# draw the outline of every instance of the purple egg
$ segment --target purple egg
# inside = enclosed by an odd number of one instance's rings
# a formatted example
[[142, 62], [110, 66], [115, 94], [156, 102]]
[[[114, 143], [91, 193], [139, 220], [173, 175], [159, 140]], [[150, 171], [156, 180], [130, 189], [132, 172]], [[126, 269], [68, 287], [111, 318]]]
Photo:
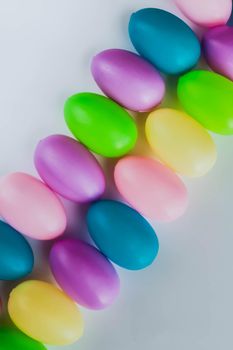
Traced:
[[112, 264], [108, 261], [106, 257], [99, 252], [96, 248], [86, 243], [76, 239], [65, 239], [55, 243], [52, 248], [50, 254], [50, 266], [55, 279], [60, 287], [74, 300], [79, 304], [90, 309], [96, 310], [106, 308], [114, 302], [119, 293], [120, 287], [120, 283], [119, 278]]
[[112, 49], [101, 52], [93, 58], [91, 69], [94, 79], [102, 91], [109, 97], [117, 102], [121, 105], [129, 110], [143, 112], [151, 110], [161, 102], [165, 93], [165, 85], [161, 76], [155, 67], [141, 57], [131, 52], [120, 49]]
[[226, 25], [222, 26], [219, 26], [209, 30], [205, 34], [203, 40], [203, 52], [209, 66], [216, 72], [220, 74], [225, 76], [233, 81], [233, 28]]
[[102, 195], [105, 189], [105, 178], [101, 167], [94, 156], [81, 144], [72, 138], [62, 135], [51, 135], [40, 141], [35, 152], [34, 160], [36, 168], [40, 176], [49, 187], [60, 195], [72, 201], [81, 203], [91, 201], [96, 199]]

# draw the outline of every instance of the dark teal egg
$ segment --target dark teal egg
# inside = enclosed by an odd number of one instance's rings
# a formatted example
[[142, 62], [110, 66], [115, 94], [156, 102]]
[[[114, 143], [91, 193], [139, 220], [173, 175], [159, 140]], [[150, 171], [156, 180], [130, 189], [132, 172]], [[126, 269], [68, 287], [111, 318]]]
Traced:
[[34, 258], [32, 250], [29, 244], [26, 240], [21, 234], [6, 223], [0, 221], [0, 280], [15, 280], [24, 277], [32, 271], [34, 263]]
[[88, 211], [87, 218], [88, 229], [91, 236], [97, 246], [108, 258], [121, 267], [132, 270], [140, 270], [150, 265], [157, 256], [159, 248], [159, 243], [154, 230], [150, 224], [136, 211], [130, 207], [120, 202], [108, 200], [103, 200], [92, 204]]
[[194, 67], [200, 58], [201, 50], [199, 41], [196, 35], [188, 25], [175, 15], [163, 10], [152, 8], [145, 8], [133, 14], [131, 17], [129, 25], [129, 33], [132, 43], [139, 54], [149, 61], [161, 71], [167, 74], [180, 74]]

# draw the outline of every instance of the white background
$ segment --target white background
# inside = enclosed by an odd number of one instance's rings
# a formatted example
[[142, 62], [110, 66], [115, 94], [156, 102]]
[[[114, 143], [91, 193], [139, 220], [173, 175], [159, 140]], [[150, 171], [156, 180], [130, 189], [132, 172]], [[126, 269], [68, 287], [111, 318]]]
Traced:
[[[227, 350], [233, 347], [232, 327], [233, 295], [233, 205], [233, 141], [231, 137], [219, 137], [215, 137], [218, 148], [219, 159], [213, 171], [203, 178], [195, 180], [185, 180], [190, 191], [190, 205], [185, 217], [171, 224], [155, 225], [161, 244], [160, 254], [156, 263], [150, 268], [142, 272], [131, 272], [119, 270], [122, 282], [122, 293], [115, 305], [106, 311], [98, 312], [83, 311], [86, 324], [85, 336], [76, 345], [63, 349], [92, 350], [172, 350]], [[69, 95], [79, 91], [98, 91], [89, 72], [89, 64], [93, 54], [103, 49], [112, 47], [131, 48], [127, 33], [127, 25], [130, 14], [141, 7], [160, 7], [177, 11], [170, 1], [140, 0], [0, 0], [0, 175], [17, 170], [35, 173], [33, 166], [33, 151], [39, 139], [53, 133], [68, 133], [63, 118], [63, 102]], [[38, 253], [36, 258], [37, 266], [33, 277], [47, 278], [47, 259], [48, 245], [39, 244], [35, 247]], [[85, 236], [79, 208], [73, 206], [69, 215], [70, 219], [69, 231], [78, 236]], [[9, 291], [15, 284], [3, 285], [1, 291], [6, 300]], [[171, 99], [167, 99], [167, 105], [172, 106]]]

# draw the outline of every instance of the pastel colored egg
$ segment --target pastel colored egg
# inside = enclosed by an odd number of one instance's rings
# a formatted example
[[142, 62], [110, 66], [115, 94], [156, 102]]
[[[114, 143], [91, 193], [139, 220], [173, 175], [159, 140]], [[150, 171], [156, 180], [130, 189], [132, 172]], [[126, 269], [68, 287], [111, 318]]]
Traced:
[[163, 222], [175, 220], [183, 214], [187, 208], [188, 200], [187, 190], [182, 182], [175, 173], [159, 162], [153, 159], [133, 156], [120, 159], [115, 168], [114, 177], [117, 188], [126, 201], [142, 214], [151, 219]]
[[29, 244], [23, 236], [9, 225], [1, 221], [0, 222], [0, 280], [12, 280], [19, 279], [25, 276], [31, 272], [33, 268], [34, 262], [34, 258], [32, 250]]
[[222, 76], [213, 72], [201, 70], [193, 71], [186, 74], [179, 79], [178, 86], [178, 96], [181, 103], [186, 112], [200, 123], [206, 128], [216, 133], [226, 135], [233, 134], [233, 82]]
[[78, 140], [91, 150], [96, 153], [106, 157], [119, 157], [130, 151], [135, 145], [137, 137], [137, 130], [135, 122], [128, 112], [116, 103], [106, 97], [92, 93], [81, 93], [72, 96], [66, 101], [64, 111], [66, 123], [71, 131]]
[[50, 253], [50, 265], [55, 279], [59, 285], [66, 293], [68, 295], [79, 304], [90, 309], [97, 309], [95, 310], [106, 308], [114, 302], [119, 293], [120, 285], [118, 276], [112, 264], [95, 248], [88, 244], [76, 239], [66, 239], [56, 242], [53, 246]]
[[175, 171], [183, 175], [194, 177], [199, 177], [204, 175], [212, 168], [216, 161], [216, 148], [212, 138], [206, 130], [196, 121], [185, 113], [184, 112], [172, 109], [165, 108], [163, 109], [159, 109], [153, 112], [148, 116], [145, 127], [147, 140], [156, 154], [161, 160]]
[[218, 26], [220, 27], [213, 28], [207, 31], [204, 36], [203, 41], [203, 52], [209, 66], [216, 72], [220, 74], [225, 76], [233, 81], [233, 27], [225, 26]]
[[102, 91], [109, 97], [114, 100], [127, 109], [134, 111], [147, 111], [158, 105], [163, 99], [165, 91], [165, 85], [161, 76], [155, 68], [148, 62], [141, 57], [131, 52], [120, 49], [110, 49], [100, 53], [94, 57], [91, 68], [94, 79]]
[[138, 212], [126, 205], [117, 201], [105, 200], [92, 204], [88, 211], [87, 218], [87, 223], [89, 232], [92, 238], [99, 249], [104, 254], [111, 260], [118, 265], [129, 270], [138, 270], [148, 267], [154, 260], [158, 253], [159, 245], [157, 237], [152, 227]]
[[192, 21], [197, 24], [206, 27], [212, 27], [221, 25], [226, 24], [230, 16], [232, 7], [232, 0], [187, 0], [176, 0], [175, 2], [183, 13], [187, 17]]
[[34, 177], [24, 173], [12, 173], [3, 178], [0, 183], [0, 211], [3, 218], [13, 227], [18, 231], [34, 239], [45, 240], [52, 239], [62, 234], [66, 227], [66, 217], [63, 206], [57, 196], [43, 183]]
[[200, 57], [201, 52], [199, 40], [196, 35], [188, 25], [176, 16], [164, 10], [152, 8], [145, 8], [133, 14], [131, 17], [129, 25], [129, 32], [130, 38], [135, 48], [141, 56], [149, 61], [162, 72], [175, 75], [182, 73], [190, 69], [196, 65]]
[[45, 346], [39, 342], [35, 340], [34, 340], [21, 332], [19, 330], [7, 327], [0, 327], [0, 349], [5, 350], [46, 350]]
[[83, 145], [71, 138], [63, 135], [51, 135], [40, 141], [36, 149], [34, 159], [35, 165], [40, 176], [47, 185], [53, 190], [62, 196], [72, 201], [79, 202], [86, 202], [94, 200], [101, 196], [105, 189], [105, 179], [103, 171], [96, 159]]
[[69, 297], [56, 287], [51, 284], [42, 281], [30, 280], [20, 284], [11, 292], [8, 304], [9, 315], [16, 326], [24, 333], [30, 337], [45, 344], [56, 345], [67, 345], [73, 343], [79, 339], [83, 332], [83, 321], [79, 310], [74, 302]]

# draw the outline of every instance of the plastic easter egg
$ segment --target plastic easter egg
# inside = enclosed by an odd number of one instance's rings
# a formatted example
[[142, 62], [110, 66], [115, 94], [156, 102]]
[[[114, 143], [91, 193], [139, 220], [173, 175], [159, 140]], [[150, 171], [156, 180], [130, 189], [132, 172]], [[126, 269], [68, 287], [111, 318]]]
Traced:
[[174, 75], [182, 73], [192, 68], [198, 61], [201, 53], [199, 40], [191, 28], [178, 17], [170, 13], [160, 9], [151, 8], [147, 8], [138, 11], [131, 16], [129, 27], [129, 32], [130, 38], [135, 48], [141, 56], [145, 58], [161, 71], [167, 74], [172, 74]]
[[82, 93], [72, 96], [66, 101], [64, 111], [66, 123], [71, 131], [78, 140], [91, 150], [96, 153], [106, 157], [119, 157], [130, 151], [135, 145], [137, 137], [137, 129], [134, 121], [127, 111], [126, 111], [116, 103], [106, 97], [92, 93]]
[[203, 41], [203, 52], [209, 66], [216, 72], [220, 74], [225, 76], [233, 81], [233, 28], [228, 26], [218, 26], [220, 27], [213, 28], [207, 31], [204, 36]]
[[13, 227], [18, 231], [32, 238], [42, 240], [46, 240], [54, 238], [62, 234], [66, 227], [66, 217], [63, 206], [57, 196], [43, 183], [34, 177], [24, 173], [13, 173], [4, 177], [0, 182], [0, 212], [3, 218]]
[[188, 200], [187, 190], [182, 182], [175, 173], [159, 162], [153, 159], [133, 156], [120, 159], [115, 168], [114, 175], [116, 186], [120, 193], [126, 201], [142, 214], [151, 219], [163, 222], [175, 220], [183, 214], [187, 208]]
[[165, 108], [163, 109], [159, 109], [151, 113], [147, 119], [146, 124], [146, 136], [150, 145], [160, 160], [161, 160], [175, 171], [183, 175], [194, 177], [199, 177], [204, 175], [214, 166], [216, 159], [216, 148], [212, 138], [202, 126], [192, 118], [185, 113], [177, 110]]
[[233, 9], [232, 9], [230, 18], [229, 19], [227, 25], [229, 26], [233, 26]]
[[20, 284], [11, 292], [8, 304], [9, 315], [16, 326], [24, 333], [30, 337], [45, 344], [56, 345], [67, 345], [73, 343], [79, 339], [83, 332], [83, 321], [79, 310], [74, 302], [69, 297], [56, 287], [51, 284], [42, 281], [30, 280]]
[[0, 280], [12, 280], [19, 279], [25, 276], [31, 272], [33, 268], [34, 262], [34, 258], [32, 250], [29, 244], [23, 236], [9, 225], [1, 221], [0, 222]]
[[95, 248], [88, 244], [76, 239], [66, 239], [56, 242], [53, 246], [50, 253], [50, 265], [55, 279], [59, 285], [66, 293], [68, 295], [79, 304], [90, 309], [96, 309], [96, 310], [105, 308], [114, 302], [119, 293], [120, 283], [117, 273], [111, 263]]
[[232, 0], [176, 0], [175, 2], [183, 13], [187, 17], [192, 21], [197, 24], [206, 27], [212, 27], [222, 25], [228, 22], [231, 12], [232, 4]]
[[114, 100], [127, 109], [134, 111], [147, 111], [158, 105], [164, 97], [165, 89], [165, 85], [161, 76], [155, 68], [148, 62], [141, 57], [131, 52], [120, 49], [111, 49], [102, 52], [95, 56], [92, 62], [92, 73], [96, 82], [102, 91], [109, 97]]
[[2, 329], [0, 326], [0, 349], [5, 350], [46, 350], [45, 346], [39, 342], [35, 340], [34, 340], [21, 332], [19, 330], [7, 327], [3, 327]]
[[87, 222], [89, 233], [97, 246], [108, 258], [121, 267], [131, 270], [139, 270], [145, 268], [151, 264], [157, 256], [159, 245], [157, 237], [152, 227], [138, 212], [126, 205], [117, 201], [105, 200], [94, 203], [89, 209], [87, 216]]
[[233, 133], [233, 82], [222, 76], [213, 72], [201, 70], [193, 71], [186, 74], [179, 79], [178, 86], [178, 96], [181, 103], [186, 112], [200, 123], [206, 128], [216, 133], [228, 135]]
[[105, 178], [101, 167], [95, 158], [83, 145], [71, 138], [63, 135], [52, 135], [39, 142], [34, 157], [35, 165], [40, 176], [47, 185], [53, 190], [62, 196], [72, 201], [79, 202], [87, 202], [96, 199], [102, 195], [105, 189]]

